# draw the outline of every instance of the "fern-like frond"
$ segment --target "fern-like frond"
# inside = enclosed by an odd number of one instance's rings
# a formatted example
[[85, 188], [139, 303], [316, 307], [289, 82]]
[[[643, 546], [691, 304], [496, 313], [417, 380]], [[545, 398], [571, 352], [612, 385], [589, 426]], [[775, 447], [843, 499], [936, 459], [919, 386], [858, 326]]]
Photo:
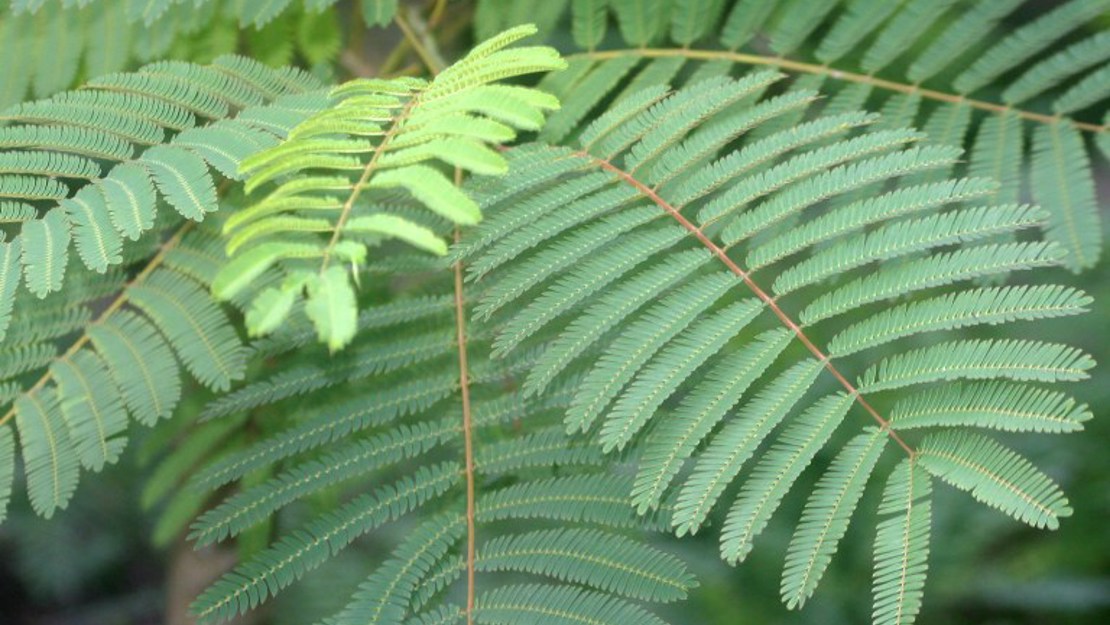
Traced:
[[[1047, 524], [973, 478], [925, 457], [903, 431], [937, 426], [1025, 431], [1060, 432], [1078, 430], [1090, 411], [1063, 393], [1036, 386], [1085, 379], [1094, 362], [1082, 350], [1034, 340], [934, 340], [948, 331], [974, 325], [1023, 323], [1082, 313], [1090, 302], [1084, 293], [1055, 285], [988, 287], [981, 278], [1063, 263], [1064, 251], [1052, 243], [1014, 239], [1014, 234], [1043, 224], [1052, 215], [1033, 206], [998, 201], [1012, 192], [985, 177], [949, 179], [960, 150], [924, 140], [926, 135], [855, 110], [849, 98], [809, 122], [784, 122], [815, 95], [801, 90], [762, 97], [779, 75], [763, 71], [739, 79], [711, 78], [669, 94], [650, 88], [618, 104], [583, 131], [577, 148], [528, 146], [509, 151], [510, 173], [497, 187], [474, 185], [487, 219], [454, 249], [482, 290], [475, 309], [495, 327], [494, 356], [506, 356], [528, 346], [540, 351], [523, 388], [538, 396], [559, 380], [574, 381], [564, 421], [569, 432], [585, 431], [606, 451], [623, 450], [637, 461], [631, 499], [642, 514], [673, 500], [672, 526], [679, 535], [696, 532], [710, 519], [733, 483], [740, 487], [721, 529], [721, 555], [730, 562], [741, 561], [807, 467], [829, 446], [839, 450], [814, 489], [787, 554], [781, 594], [788, 607], [802, 606], [829, 563], [885, 447], [900, 449], [920, 471], [943, 474], [1024, 522]], [[1024, 470], [1014, 457], [969, 444], [961, 451], [985, 462], [991, 473]], [[841, 445], [838, 430], [854, 407], [877, 426]], [[964, 115], [938, 108], [934, 129], [965, 124]], [[829, 381], [843, 391], [814, 398], [813, 391]], [[783, 121], [782, 130], [755, 131]], [[921, 511], [906, 523], [919, 528]], [[884, 417], [888, 394], [898, 394]], [[815, 337], [832, 337], [827, 350]]]
[[37, 513], [48, 519], [55, 511], [65, 508], [77, 485], [79, 477], [79, 467], [78, 458], [61, 413], [57, 395], [53, 389], [46, 389], [33, 395], [25, 395], [16, 401], [16, 425], [20, 433], [23, 457], [28, 480], [28, 493], [32, 506]]
[[499, 537], [489, 542], [478, 556], [477, 567], [483, 571], [525, 571], [600, 589], [612, 593], [637, 599], [666, 602], [685, 597], [687, 589], [694, 584], [693, 578], [688, 575], [682, 562], [669, 554], [617, 535], [596, 530], [568, 529], [564, 530], [543, 530]]
[[504, 173], [505, 161], [492, 147], [513, 138], [517, 129], [536, 130], [543, 124], [543, 110], [557, 108], [557, 101], [537, 90], [494, 83], [521, 74], [558, 69], [564, 65], [552, 48], [507, 46], [535, 31], [523, 26], [488, 40], [429, 82], [410, 78], [357, 80], [332, 90], [332, 104], [294, 128], [286, 142], [248, 157], [242, 164], [248, 192], [270, 182], [278, 183], [265, 198], [227, 220], [228, 250], [234, 260], [217, 277], [213, 290], [219, 298], [232, 298], [269, 267], [281, 262], [287, 277], [280, 290], [266, 291], [255, 310], [277, 310], [262, 323], [251, 323], [252, 334], [275, 327], [303, 293], [307, 296], [305, 308], [323, 340], [335, 351], [350, 341], [354, 333], [354, 286], [342, 264], [363, 265], [371, 247], [393, 238], [437, 254], [446, 253], [446, 243], [432, 230], [439, 219], [462, 225], [477, 223], [481, 216], [476, 205], [442, 170], [444, 165], [483, 176]]
[[[253, 57], [273, 67], [288, 65], [296, 51], [312, 64], [336, 59], [342, 34], [333, 15], [320, 13], [336, 1], [320, 0], [308, 6], [287, 1], [231, 2], [224, 0], [202, 0], [185, 5], [171, 0], [84, 0], [80, 2], [48, 1], [29, 3], [13, 0], [0, 6], [0, 46], [19, 54], [22, 63], [11, 65], [0, 84], [0, 107], [23, 102], [26, 97], [45, 98], [75, 86], [77, 80], [85, 81], [119, 71], [129, 71], [141, 64], [169, 58], [208, 62], [221, 54], [247, 48]], [[274, 38], [275, 33], [285, 34], [280, 40]], [[367, 9], [367, 25], [372, 21]], [[297, 35], [286, 34], [296, 29]]]
[[969, 492], [977, 499], [1035, 527], [1057, 528], [1061, 517], [1070, 516], [1072, 512], [1067, 500], [1053, 480], [1041, 472], [1021, 456], [983, 435], [948, 430], [931, 435], [922, 441], [918, 451], [918, 460], [924, 468], [941, 479]]
[[482, 596], [476, 608], [476, 613], [483, 621], [500, 625], [528, 622], [538, 625], [559, 625], [592, 621], [615, 623], [643, 623], [647, 625], [663, 625], [664, 621], [641, 607], [612, 596], [573, 586], [546, 586], [527, 584], [500, 587]]
[[[6, 295], [0, 322], [4, 342], [0, 348], [1, 424], [14, 418], [23, 443], [28, 488], [37, 511], [47, 516], [66, 505], [77, 480], [76, 463], [94, 472], [119, 458], [129, 417], [147, 426], [172, 414], [183, 394], [182, 370], [211, 390], [225, 390], [245, 374], [246, 352], [228, 316], [208, 295], [216, 268], [227, 261], [211, 227], [182, 222], [182, 216], [199, 220], [219, 206], [205, 152], [174, 144], [177, 138], [192, 138], [200, 107], [223, 116], [239, 111], [240, 116], [223, 124], [266, 145], [275, 144], [321, 100], [314, 80], [298, 72], [270, 70], [243, 58], [225, 57], [209, 68], [181, 63], [156, 63], [137, 73], [105, 76], [86, 89], [11, 108], [4, 136], [54, 138], [7, 153], [6, 166], [45, 181], [64, 176], [76, 191], [70, 197], [32, 199], [20, 232], [3, 246], [0, 286]], [[126, 146], [127, 161], [108, 170], [78, 154], [83, 143]], [[178, 210], [176, 215], [155, 212], [159, 196]], [[136, 266], [136, 273], [126, 276], [117, 266]], [[71, 241], [81, 261], [70, 256]], [[221, 154], [221, 158], [235, 160], [235, 152]], [[29, 289], [16, 288], [22, 277]]]
[[784, 601], [788, 607], [801, 607], [815, 589], [836, 550], [837, 543], [847, 530], [851, 516], [863, 492], [864, 487], [883, 449], [887, 437], [877, 427], [856, 436], [843, 447], [817, 484], [806, 505], [787, 552], [781, 590]]
[[1101, 228], [1093, 181], [1090, 172], [1090, 165], [1081, 134], [1075, 128], [1059, 123], [1040, 125], [1033, 134], [1033, 154], [1031, 166], [1031, 187], [1036, 201], [1052, 209], [1046, 232], [1049, 239], [1059, 241], [1070, 251], [1071, 267], [1082, 269], [1094, 266], [1101, 251]]

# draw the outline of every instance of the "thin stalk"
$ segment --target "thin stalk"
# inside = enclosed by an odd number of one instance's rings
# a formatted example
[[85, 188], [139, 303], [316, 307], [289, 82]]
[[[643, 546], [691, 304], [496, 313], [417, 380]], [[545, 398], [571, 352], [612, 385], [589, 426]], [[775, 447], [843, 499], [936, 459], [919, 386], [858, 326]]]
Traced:
[[[462, 263], [459, 261], [454, 264], [454, 293], [462, 407], [465, 464], [466, 494], [467, 549], [466, 558], [467, 580], [466, 618], [467, 625], [472, 625], [475, 602], [475, 547], [476, 541], [475, 518], [475, 478], [472, 437], [472, 415], [469, 388], [469, 374], [467, 354], [467, 345], [465, 321], [466, 317]], [[454, 236], [457, 244], [460, 237], [460, 230], [456, 227]], [[461, 178], [460, 171], [456, 169], [456, 184]]]

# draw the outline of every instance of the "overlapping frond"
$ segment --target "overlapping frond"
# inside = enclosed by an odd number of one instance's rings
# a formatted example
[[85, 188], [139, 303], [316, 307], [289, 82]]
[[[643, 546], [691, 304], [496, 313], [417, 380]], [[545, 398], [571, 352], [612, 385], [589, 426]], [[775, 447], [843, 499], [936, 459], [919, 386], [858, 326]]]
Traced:
[[[476, 310], [495, 328], [495, 356], [530, 347], [540, 350], [523, 384], [527, 393], [540, 396], [561, 380], [575, 380], [563, 421], [568, 432], [586, 431], [606, 451], [631, 449], [638, 462], [630, 496], [641, 513], [653, 510], [675, 493], [672, 527], [680, 534], [698, 532], [735, 482], [741, 487], [721, 529], [722, 556], [733, 562], [743, 559], [794, 483], [825, 449], [839, 450], [817, 482], [787, 554], [781, 594], [788, 607], [801, 606], [814, 592], [886, 447], [908, 456], [918, 473], [939, 476], [1035, 527], [1052, 526], [1070, 511], [1052, 480], [999, 444], [966, 429], [1058, 432], [1079, 430], [1090, 411], [1063, 393], [1037, 386], [1086, 378], [1093, 361], [1079, 349], [1039, 340], [940, 340], [948, 330], [979, 325], [1021, 323], [1082, 313], [1091, 300], [1082, 292], [1059, 286], [987, 286], [984, 277], [1063, 263], [1064, 253], [1052, 243], [1013, 239], [1015, 233], [1043, 224], [1047, 213], [1032, 206], [997, 201], [998, 184], [983, 178], [948, 178], [960, 150], [923, 141], [923, 134], [885, 125], [876, 116], [842, 109], [777, 131], [756, 131], [787, 117], [816, 94], [763, 95], [779, 76], [769, 71], [734, 79], [708, 78], [671, 94], [652, 88], [631, 96], [582, 130], [577, 148], [531, 145], [509, 151], [510, 174], [497, 184], [472, 187], [487, 218], [454, 248], [473, 282], [484, 286]], [[890, 600], [886, 558], [879, 563], [877, 620], [909, 623], [923, 575], [916, 541], [908, 561], [914, 583]], [[917, 542], [926, 505], [884, 524], [907, 523]], [[928, 436], [918, 448], [902, 429], [941, 427], [952, 433]], [[851, 438], [845, 420], [852, 409], [874, 424]], [[1021, 493], [1002, 492], [1012, 476]]]
[[554, 98], [534, 89], [495, 83], [514, 76], [562, 68], [563, 63], [555, 51], [547, 47], [508, 47], [534, 31], [534, 27], [518, 27], [486, 41], [430, 81], [412, 78], [355, 80], [333, 90], [331, 104], [296, 127], [285, 142], [243, 160], [247, 192], [275, 182], [263, 199], [232, 216], [225, 224], [232, 261], [219, 275], [213, 290], [219, 298], [233, 297], [247, 287], [258, 274], [280, 263], [287, 278], [281, 287], [262, 292], [248, 321], [251, 332], [259, 335], [277, 327], [295, 304], [306, 294], [304, 310], [314, 322], [321, 340], [337, 351], [354, 337], [356, 311], [353, 275], [343, 265], [362, 266], [371, 247], [394, 238], [435, 254], [445, 254], [446, 244], [433, 228], [441, 221], [462, 225], [475, 224], [481, 217], [475, 202], [458, 189], [445, 165], [457, 171], [489, 176], [503, 173], [507, 165], [494, 147], [515, 137], [517, 130], [539, 130], [545, 111], [559, 106]]
[[[197, 189], [212, 189], [213, 181], [201, 145], [215, 146], [233, 164], [250, 146], [234, 147], [234, 136], [251, 136], [258, 146], [276, 143], [321, 100], [318, 95], [293, 93], [315, 84], [299, 73], [272, 71], [231, 56], [211, 68], [159, 63], [137, 74], [121, 74], [98, 83], [115, 87], [66, 92], [52, 100], [18, 106], [13, 116], [27, 122], [1, 130], [35, 129], [48, 116], [61, 136], [80, 126], [85, 111], [94, 116], [118, 102], [132, 102], [115, 113], [122, 124], [154, 128], [164, 142], [179, 121], [192, 126], [196, 117], [178, 99], [241, 111], [237, 119], [221, 121], [215, 126], [231, 134], [222, 139], [197, 134], [214, 127], [184, 130], [175, 136], [190, 145], [160, 144], [102, 175], [99, 163], [54, 150], [12, 152], [31, 156], [10, 163], [48, 179], [56, 169], [96, 168], [78, 191], [40, 216], [33, 205], [19, 235], [0, 245], [0, 286], [5, 296], [0, 323], [0, 424], [13, 421], [20, 436], [28, 489], [34, 509], [46, 517], [66, 507], [82, 468], [95, 472], [118, 458], [125, 444], [129, 420], [149, 425], [172, 414], [182, 397], [184, 372], [212, 391], [225, 391], [245, 374], [247, 353], [226, 312], [208, 294], [217, 269], [226, 262], [216, 224], [199, 225], [175, 215], [155, 212], [158, 194], [174, 206], [199, 208], [195, 218], [217, 209], [216, 193], [202, 200]], [[150, 90], [153, 95], [116, 98], [114, 90]], [[181, 74], [161, 85], [179, 96], [174, 101], [154, 83], [177, 72]], [[67, 254], [71, 228], [79, 254]], [[134, 265], [140, 268], [130, 275], [120, 268]], [[24, 280], [32, 289], [16, 288]]]
[[[554, 141], [575, 136], [587, 118], [609, 112], [611, 99], [622, 105], [637, 90], [655, 85], [687, 84], [760, 66], [772, 66], [796, 78], [792, 90], [815, 89], [828, 97], [823, 114], [863, 107], [883, 111], [887, 127], [920, 126], [933, 142], [967, 147], [967, 164], [953, 163], [951, 168], [1002, 180], [993, 200], [1015, 203], [1024, 182], [1050, 217], [1044, 226], [1044, 236], [1064, 248], [1066, 266], [1076, 272], [1096, 263], [1102, 246], [1092, 169], [1084, 154], [1083, 135], [1094, 135], [1099, 141], [1110, 133], [1103, 119], [1110, 88], [1110, 37], [1102, 20], [1108, 5], [1104, 0], [1073, 0], [1046, 5], [1019, 0], [985, 2], [850, 0], [820, 3], [815, 7], [799, 1], [621, 0], [563, 3], [557, 12], [569, 12], [575, 44], [588, 52], [567, 55], [571, 69], [542, 83], [565, 104], [544, 131]], [[493, 9], [498, 0], [481, 0], [476, 18], [478, 32], [513, 24], [514, 14]], [[756, 132], [770, 134], [799, 122], [806, 113], [800, 112]], [[539, 14], [544, 0], [518, 2], [522, 14]], [[1022, 137], [1035, 137], [1030, 150]], [[545, 33], [556, 32], [554, 19]], [[929, 175], [942, 179], [943, 169]]]
[[[181, 216], [197, 222], [218, 208], [212, 167], [233, 178], [236, 174], [231, 164], [255, 150], [277, 143], [282, 133], [273, 123], [292, 125], [304, 118], [299, 109], [319, 98], [316, 80], [296, 70], [272, 70], [246, 58], [227, 56], [206, 67], [177, 62], [156, 62], [137, 72], [102, 75], [80, 90], [64, 92], [47, 99], [16, 105], [1, 114], [0, 144], [4, 149], [0, 175], [0, 191], [23, 215], [10, 246], [19, 246], [26, 288], [40, 297], [61, 290], [71, 247], [87, 268], [102, 273], [122, 263], [124, 241], [136, 239], [154, 226], [159, 199], [166, 201]], [[258, 107], [271, 104], [264, 114], [273, 117], [265, 127], [253, 119]]]
[[[679, 559], [640, 540], [635, 530], [660, 526], [655, 517], [639, 518], [627, 504], [628, 481], [595, 449], [568, 441], [556, 424], [570, 397], [569, 389], [556, 389], [540, 398], [525, 399], [513, 383], [535, 362], [528, 350], [497, 361], [489, 360], [488, 331], [480, 325], [467, 329], [469, 404], [461, 396], [457, 341], [440, 341], [422, 358], [388, 369], [356, 368], [343, 375], [329, 375], [293, 394], [254, 394], [252, 401], [208, 409], [215, 424], [242, 410], [271, 417], [287, 415], [268, 437], [230, 451], [192, 479], [193, 488], [213, 489], [263, 469], [267, 477], [236, 492], [198, 518], [191, 534], [201, 545], [236, 535], [288, 510], [310, 518], [237, 566], [198, 598], [193, 609], [202, 622], [220, 622], [258, 606], [350, 545], [356, 539], [418, 510], [422, 513], [384, 561], [367, 576], [346, 607], [327, 621], [339, 623], [463, 622], [465, 607], [444, 601], [448, 587], [464, 583], [467, 528], [464, 512], [464, 411], [472, 411], [476, 489], [476, 622], [509, 622], [556, 607], [593, 618], [609, 613], [641, 622], [661, 622], [642, 603], [681, 600], [695, 583]], [[434, 295], [366, 307], [361, 328], [350, 348], [331, 357], [337, 361], [398, 352], [436, 329], [455, 327], [453, 299]], [[288, 351], [302, 340], [296, 332], [259, 339], [270, 350]], [[252, 382], [278, 390], [285, 385], [281, 371]], [[353, 497], [320, 497], [327, 492], [352, 493]], [[435, 283], [451, 288], [445, 271]]]
[[[1042, 267], [1089, 268], [1100, 255], [1099, 219], [1086, 138], [1107, 154], [1110, 40], [1097, 24], [1110, 0], [1069, 0], [1041, 10], [1022, 0], [972, 3], [941, 1], [572, 0], [478, 1], [475, 25], [486, 41], [433, 79], [360, 79], [326, 93], [306, 74], [264, 68], [299, 54], [311, 64], [338, 52], [334, 0], [128, 1], [16, 2], [0, 15], [0, 41], [29, 60], [0, 81], [0, 101], [57, 95], [0, 112], [0, 520], [21, 459], [32, 507], [44, 517], [66, 507], [83, 471], [98, 471], [121, 456], [131, 419], [149, 425], [178, 413], [156, 436], [181, 439], [142, 494], [145, 508], [165, 504], [154, 538], [165, 545], [188, 526], [198, 546], [236, 539], [256, 547], [193, 604], [202, 623], [225, 622], [261, 605], [362, 538], [395, 524], [404, 535], [328, 623], [662, 623], [647, 604], [681, 600], [695, 583], [680, 559], [641, 539], [644, 529], [692, 534], [717, 524], [723, 560], [744, 561], [798, 483], [813, 483], [785, 554], [780, 594], [788, 608], [802, 607], [814, 593], [873, 481], [886, 476], [874, 539], [874, 623], [911, 624], [920, 610], [928, 562], [933, 477], [1034, 528], [1054, 528], [1072, 511], [1059, 485], [1022, 456], [981, 431], [1074, 433], [1092, 416], [1061, 384], [1085, 378], [1094, 362], [1080, 349], [1035, 338], [960, 338], [957, 329], [1038, 322], [1083, 313], [1091, 299], [1076, 288], [1002, 283], [1009, 274]], [[524, 36], [560, 23], [568, 9], [570, 34], [585, 51], [564, 64], [552, 48], [511, 46]], [[241, 44], [257, 61], [225, 56], [207, 67], [167, 61], [119, 74], [132, 60], [233, 49]], [[387, 25], [399, 10], [397, 0], [366, 0], [356, 5], [368, 24]], [[177, 412], [191, 380], [216, 395], [197, 415]], [[253, 342], [243, 346], [236, 321], [211, 294], [240, 312]], [[537, 90], [502, 81], [548, 71]], [[538, 133], [539, 141], [505, 148], [521, 131]], [[403, 297], [377, 277], [402, 274]], [[82, 90], [59, 93], [78, 78], [91, 80]], [[423, 45], [402, 18], [408, 46]], [[630, 49], [598, 50], [622, 39]]]

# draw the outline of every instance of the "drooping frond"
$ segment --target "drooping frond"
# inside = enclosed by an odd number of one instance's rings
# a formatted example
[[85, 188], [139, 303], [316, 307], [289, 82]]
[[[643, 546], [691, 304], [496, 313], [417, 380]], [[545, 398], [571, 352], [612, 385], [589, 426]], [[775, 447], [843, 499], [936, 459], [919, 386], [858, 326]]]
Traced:
[[[862, 107], [883, 112], [888, 128], [920, 126], [935, 143], [968, 147], [967, 172], [995, 177], [1004, 183], [994, 201], [1015, 202], [1024, 179], [1050, 218], [1044, 228], [1045, 237], [1064, 248], [1066, 266], [1074, 272], [1092, 267], [1101, 253], [1101, 229], [1094, 206], [1092, 169], [1083, 154], [1081, 135], [1094, 134], [1100, 141], [1110, 133], [1102, 117], [1110, 91], [1110, 38], [1101, 19], [1108, 6], [1105, 0], [1070, 0], [1045, 6], [1023, 0], [1000, 0], [991, 2], [846, 0], [823, 2], [815, 7], [798, 0], [738, 1], [693, 0], [686, 1], [624, 0], [617, 2], [570, 2], [561, 11], [569, 12], [575, 44], [586, 52], [568, 55], [569, 71], [549, 76], [541, 85], [563, 100], [543, 135], [558, 142], [581, 133], [587, 119], [605, 116], [632, 102], [631, 95], [646, 87], [695, 82], [767, 65], [796, 78], [790, 92], [814, 89], [829, 97], [820, 111], [826, 115]], [[513, 25], [514, 14], [493, 9], [499, 0], [481, 0], [476, 18], [478, 31]], [[808, 115], [803, 109], [755, 132], [760, 136], [790, 127]], [[519, 11], [536, 14], [545, 0], [522, 0]], [[1035, 136], [1031, 149], [1024, 147], [1022, 136]], [[1062, 197], [1065, 188], [1075, 190], [1075, 197]], [[941, 169], [930, 175], [943, 178]]]
[[353, 338], [357, 311], [351, 275], [343, 265], [364, 265], [370, 248], [394, 238], [435, 254], [445, 254], [447, 244], [433, 231], [437, 222], [470, 225], [482, 218], [475, 202], [457, 188], [444, 166], [479, 175], [498, 175], [506, 170], [505, 160], [493, 147], [514, 138], [517, 130], [537, 130], [542, 126], [545, 110], [557, 108], [557, 100], [537, 90], [495, 83], [522, 74], [559, 69], [564, 65], [553, 48], [508, 46], [536, 30], [522, 26], [488, 40], [430, 81], [412, 78], [355, 80], [332, 90], [330, 105], [297, 126], [284, 143], [244, 159], [241, 170], [247, 177], [247, 192], [275, 182], [265, 197], [229, 219], [225, 225], [232, 262], [219, 274], [213, 289], [219, 298], [234, 297], [270, 266], [281, 263], [287, 278], [281, 287], [262, 292], [249, 319], [251, 332], [259, 335], [278, 326], [292, 307], [306, 294], [304, 310], [313, 321], [321, 339], [336, 351]]
[[[155, 147], [81, 188], [74, 196], [23, 223], [24, 231], [0, 247], [0, 286], [7, 295], [0, 323], [4, 334], [0, 347], [0, 424], [13, 419], [22, 444], [28, 489], [36, 510], [47, 517], [68, 504], [81, 467], [95, 472], [117, 459], [124, 447], [129, 419], [148, 425], [171, 415], [182, 398], [184, 372], [213, 391], [224, 391], [245, 374], [247, 354], [226, 312], [208, 294], [217, 269], [226, 262], [215, 225], [197, 225], [178, 216], [155, 213], [157, 186], [167, 201], [195, 206], [194, 189], [212, 185], [208, 165], [191, 149], [170, 144]], [[243, 103], [278, 101], [245, 107], [236, 119], [219, 122], [266, 145], [276, 143], [307, 113], [302, 109], [319, 101], [315, 94], [277, 96], [312, 82], [298, 73], [270, 71], [245, 61], [228, 57], [215, 70], [183, 65], [154, 65], [143, 72], [111, 79], [120, 84], [135, 84], [166, 70], [182, 70], [199, 81], [218, 80]], [[55, 122], [80, 121], [80, 111], [96, 111], [114, 101], [112, 91], [89, 90], [62, 94], [56, 98], [74, 105], [67, 117], [58, 108]], [[171, 101], [151, 99], [150, 119], [193, 121], [192, 114]], [[76, 163], [64, 153], [29, 151], [24, 165]], [[211, 93], [184, 80], [176, 83], [182, 95]], [[196, 161], [198, 179], [185, 179], [177, 164]], [[69, 229], [74, 228], [80, 262], [66, 252]], [[112, 261], [95, 267], [88, 263], [90, 249], [105, 259], [110, 248]], [[22, 112], [51, 110], [49, 101], [20, 106]], [[141, 268], [130, 277], [118, 268], [134, 264]], [[197, 138], [193, 130], [184, 130], [176, 138]], [[22, 275], [33, 289], [16, 289]], [[132, 110], [133, 120], [145, 119], [140, 108]], [[34, 155], [57, 155], [57, 160], [34, 159]], [[225, 158], [236, 159], [236, 151], [221, 150]], [[214, 105], [222, 100], [204, 94]]]
[[[982, 278], [1062, 263], [1062, 250], [1052, 243], [1014, 240], [1013, 233], [1038, 226], [1047, 218], [1040, 208], [1001, 201], [998, 184], [983, 178], [949, 178], [960, 150], [928, 142], [916, 131], [884, 125], [880, 117], [843, 109], [774, 131], [762, 131], [816, 96], [802, 91], [763, 96], [778, 74], [759, 71], [740, 79], [710, 78], [670, 94], [652, 88], [631, 96], [584, 129], [575, 148], [531, 145], [509, 151], [510, 173], [496, 185], [473, 185], [486, 219], [454, 249], [482, 293], [475, 308], [494, 328], [495, 356], [511, 355], [527, 347], [539, 351], [523, 385], [535, 397], [564, 380], [574, 385], [563, 421], [568, 432], [587, 431], [605, 451], [630, 450], [638, 465], [630, 493], [639, 512], [653, 511], [675, 493], [671, 523], [678, 534], [697, 532], [710, 518], [733, 483], [740, 489], [721, 529], [722, 556], [733, 563], [744, 558], [795, 482], [826, 447], [837, 451], [810, 496], [787, 553], [781, 593], [787, 606], [799, 607], [812, 595], [841, 538], [885, 448], [894, 447], [920, 472], [932, 472], [1035, 527], [1050, 525], [1068, 512], [1053, 484], [1010, 452], [996, 450], [963, 431], [970, 428], [1052, 432], [1079, 430], [1090, 411], [1065, 394], [1037, 386], [1086, 378], [1094, 361], [1079, 349], [1039, 340], [935, 340], [951, 329], [1029, 322], [1082, 313], [1091, 301], [1083, 292], [1058, 286], [987, 286]], [[988, 478], [1015, 471], [1023, 493], [1045, 498], [1041, 516], [1017, 505]], [[926, 438], [919, 449], [905, 432], [935, 426], [954, 428], [954, 438]], [[852, 411], [875, 425], [845, 442], [839, 432]], [[909, 615], [919, 581], [889, 608]], [[919, 534], [923, 512], [909, 512], [908, 526]], [[984, 463], [980, 471], [957, 463], [957, 455]], [[814, 398], [814, 390], [831, 384], [843, 391]], [[876, 573], [876, 592], [886, 597], [885, 574]]]
[[[187, 250], [212, 234], [189, 233], [186, 226], [168, 240], [142, 273], [128, 283], [116, 272], [104, 277], [72, 264], [66, 290], [41, 300], [22, 292], [14, 301], [14, 317], [20, 321], [11, 325], [0, 350], [9, 369], [2, 374], [15, 392], [4, 399], [4, 422], [13, 416], [23, 441], [28, 487], [37, 511], [47, 516], [66, 505], [78, 478], [77, 464], [94, 472], [117, 460], [127, 440], [125, 434], [130, 418], [147, 425], [170, 415], [181, 399], [181, 376], [185, 368], [200, 382], [217, 391], [244, 376], [246, 354], [225, 313], [205, 294], [206, 284], [164, 265], [165, 256], [173, 249]], [[114, 298], [100, 313], [106, 295]], [[34, 441], [47, 435], [45, 448]], [[97, 288], [81, 288], [84, 280]], [[44, 333], [52, 323], [56, 329]]]

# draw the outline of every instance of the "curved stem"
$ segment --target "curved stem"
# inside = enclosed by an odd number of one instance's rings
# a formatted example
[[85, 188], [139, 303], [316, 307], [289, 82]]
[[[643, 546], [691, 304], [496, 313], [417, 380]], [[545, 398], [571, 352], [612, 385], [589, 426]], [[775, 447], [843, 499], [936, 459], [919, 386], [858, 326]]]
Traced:
[[860, 392], [836, 367], [829, 356], [813, 343], [797, 323], [779, 307], [775, 299], [769, 295], [752, 279], [750, 275], [728, 256], [725, 250], [714, 242], [678, 210], [649, 187], [638, 180], [634, 176], [606, 160], [598, 158], [580, 150], [577, 155], [591, 160], [599, 167], [616, 175], [623, 181], [634, 188], [676, 220], [681, 226], [694, 235], [703, 246], [710, 251], [735, 275], [741, 279], [758, 298], [766, 304], [779, 319], [876, 422], [912, 459], [916, 453], [900, 436], [893, 428], [863, 396]]
[[630, 56], [648, 58], [679, 57], [698, 60], [725, 60], [742, 64], [775, 67], [795, 72], [821, 75], [848, 82], [870, 85], [877, 88], [907, 94], [916, 94], [925, 99], [963, 105], [997, 114], [1012, 113], [1023, 119], [1041, 123], [1055, 123], [1064, 120], [1081, 130], [1097, 133], [1107, 132], [1109, 126], [1075, 121], [1065, 117], [1036, 113], [986, 101], [973, 99], [960, 95], [922, 88], [917, 85], [898, 82], [832, 68], [828, 66], [808, 63], [777, 57], [723, 50], [713, 50], [642, 48], [578, 53], [566, 56], [568, 61], [577, 58], [604, 60]]

